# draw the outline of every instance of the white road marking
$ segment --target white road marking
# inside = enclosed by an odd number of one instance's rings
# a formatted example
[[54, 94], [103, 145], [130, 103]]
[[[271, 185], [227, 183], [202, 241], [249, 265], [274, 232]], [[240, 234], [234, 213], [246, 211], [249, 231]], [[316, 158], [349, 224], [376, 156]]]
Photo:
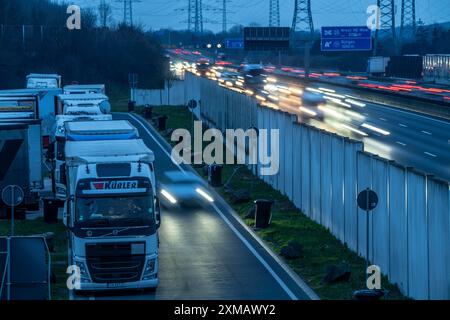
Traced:
[[396, 143], [402, 146], [406, 146], [406, 144], [399, 141], [396, 141]]
[[407, 125], [400, 123], [399, 122], [399, 126], [406, 128], [409, 127]]
[[427, 131], [422, 130], [421, 132], [428, 135], [432, 135], [433, 134]]
[[383, 121], [388, 121], [384, 118], [380, 118], [382, 117], [378, 118]]
[[437, 157], [437, 155], [427, 152], [425, 152], [423, 153], [432, 157]]
[[[268, 264], [259, 254], [248, 241], [231, 223], [216, 206], [215, 204], [211, 204], [216, 211], [230, 228], [238, 237], [244, 244], [249, 250], [260, 262], [272, 276], [282, 288], [289, 296], [293, 300], [298, 300], [294, 293], [290, 290], [284, 282], [275, 272]], [[158, 145], [165, 154], [172, 160], [172, 157], [155, 137], [141, 120], [133, 114], [129, 114], [133, 119], [140, 123], [143, 128]], [[181, 171], [185, 174], [185, 170], [178, 164], [174, 163], [179, 169]]]

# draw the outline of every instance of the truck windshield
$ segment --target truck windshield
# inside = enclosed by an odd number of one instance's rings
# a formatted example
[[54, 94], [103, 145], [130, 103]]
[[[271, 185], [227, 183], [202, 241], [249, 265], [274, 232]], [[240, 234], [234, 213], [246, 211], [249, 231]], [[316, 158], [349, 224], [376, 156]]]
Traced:
[[154, 224], [154, 210], [152, 197], [148, 195], [142, 196], [132, 196], [124, 197], [116, 196], [95, 198], [89, 197], [79, 197], [76, 201], [76, 223], [80, 226], [92, 227], [125, 226], [148, 226]]

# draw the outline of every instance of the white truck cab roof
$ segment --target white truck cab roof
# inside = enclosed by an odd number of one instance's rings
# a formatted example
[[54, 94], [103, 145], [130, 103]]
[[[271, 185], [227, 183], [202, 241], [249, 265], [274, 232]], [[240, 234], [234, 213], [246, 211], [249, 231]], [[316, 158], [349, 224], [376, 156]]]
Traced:
[[58, 95], [58, 97], [64, 104], [65, 105], [69, 105], [90, 104], [100, 104], [102, 101], [109, 100], [107, 96], [103, 94], [97, 93], [85, 93], [81, 94], [62, 94]]
[[76, 134], [82, 134], [86, 135], [93, 134], [99, 135], [107, 133], [116, 133], [116, 134], [132, 132], [136, 132], [138, 130], [133, 126], [131, 125], [129, 121], [125, 120], [105, 120], [101, 121], [69, 121], [65, 123], [66, 128], [66, 132]]
[[83, 94], [88, 94], [92, 93], [103, 94], [105, 93], [105, 85], [103, 84], [79, 84], [75, 85], [67, 85], [63, 87], [63, 91], [64, 95]]
[[144, 163], [152, 163], [155, 157], [153, 151], [148, 148], [142, 139], [135, 139], [131, 140], [116, 140], [112, 144], [110, 140], [84, 141], [67, 141], [65, 148], [66, 163], [70, 166], [82, 164], [95, 163], [132, 162], [136, 162], [140, 161]]

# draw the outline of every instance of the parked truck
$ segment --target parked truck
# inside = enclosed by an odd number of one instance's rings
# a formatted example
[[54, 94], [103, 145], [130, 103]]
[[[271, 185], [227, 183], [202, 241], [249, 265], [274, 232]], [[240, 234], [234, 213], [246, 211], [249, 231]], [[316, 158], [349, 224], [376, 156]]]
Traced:
[[49, 145], [51, 131], [55, 120], [55, 114], [54, 110], [55, 96], [61, 94], [62, 90], [59, 88], [47, 88], [45, 89], [16, 89], [0, 90], [0, 96], [12, 96], [10, 95], [27, 97], [28, 96], [33, 95], [37, 96], [38, 102], [37, 101], [36, 117], [42, 120], [42, 135], [43, 145], [44, 149], [47, 149]]
[[32, 73], [26, 76], [26, 88], [35, 88], [33, 89], [40, 88], [38, 89], [46, 88], [44, 89], [53, 88], [61, 88], [61, 76], [57, 74], [42, 74]]
[[110, 115], [104, 115], [91, 118], [71, 119], [67, 122], [67, 117], [63, 118], [64, 122], [59, 124], [56, 131], [53, 152], [54, 186], [55, 196], [58, 199], [63, 199], [65, 195], [61, 185], [66, 186], [64, 167], [65, 159], [65, 147], [66, 141], [83, 141], [106, 140], [116, 140], [135, 139], [139, 138], [139, 133], [135, 127], [125, 120], [119, 120], [103, 119], [98, 117], [110, 117]]
[[156, 196], [156, 184], [153, 164], [155, 155], [140, 138], [135, 140], [99, 141], [67, 141], [65, 148], [67, 180], [67, 197], [65, 202], [63, 220], [69, 231], [69, 264], [77, 267], [80, 277], [79, 285], [75, 287], [76, 291], [156, 288], [158, 284], [158, 230], [161, 222], [159, 200]]
[[[36, 210], [39, 208], [39, 192], [43, 187], [42, 156], [41, 120], [36, 118], [36, 107], [37, 101], [33, 95], [32, 97], [0, 96], [0, 191], [7, 185], [14, 184], [20, 186], [24, 191], [24, 200], [21, 205], [21, 209]], [[0, 202], [0, 208], [4, 208], [4, 204]]]
[[98, 93], [83, 93], [81, 94], [60, 94], [55, 97], [55, 114], [57, 115], [64, 114], [65, 108], [70, 107], [77, 107], [81, 108], [86, 107], [99, 107], [103, 114], [107, 114], [111, 112], [111, 108], [108, 97], [106, 95]]
[[74, 84], [70, 85], [67, 85], [63, 87], [63, 93], [67, 95], [68, 94], [88, 94], [92, 93], [101, 94], [105, 94], [105, 85], [103, 84]]

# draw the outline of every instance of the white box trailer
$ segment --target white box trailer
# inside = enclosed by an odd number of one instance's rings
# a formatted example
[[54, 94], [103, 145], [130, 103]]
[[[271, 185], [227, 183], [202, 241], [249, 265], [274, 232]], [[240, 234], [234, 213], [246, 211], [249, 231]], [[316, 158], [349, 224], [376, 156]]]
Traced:
[[42, 74], [32, 73], [26, 76], [26, 88], [43, 88], [47, 89], [52, 88], [61, 88], [61, 76], [57, 74]]
[[59, 88], [53, 89], [18, 89], [0, 90], [0, 96], [9, 96], [13, 95], [20, 96], [37, 95], [38, 103], [36, 112], [38, 118], [42, 120], [42, 132], [43, 146], [45, 149], [48, 148], [51, 131], [55, 121], [55, 111], [54, 105], [56, 96], [62, 93], [62, 90]]
[[67, 172], [67, 199], [65, 203], [63, 220], [69, 231], [69, 265], [75, 265], [79, 271], [80, 279], [74, 290], [114, 290], [154, 288], [158, 285], [158, 231], [160, 224], [159, 200], [156, 196], [156, 184], [153, 164], [155, 156], [140, 138], [133, 140], [103, 141], [67, 141], [65, 149]]
[[67, 95], [68, 94], [89, 94], [91, 93], [104, 94], [106, 93], [105, 86], [104, 84], [74, 84], [70, 85], [67, 85], [63, 87], [63, 93]]
[[57, 115], [64, 114], [64, 109], [67, 107], [98, 107], [106, 114], [111, 112], [111, 107], [109, 103], [109, 99], [106, 95], [97, 93], [90, 93], [86, 94], [61, 94], [55, 97], [55, 114]]

